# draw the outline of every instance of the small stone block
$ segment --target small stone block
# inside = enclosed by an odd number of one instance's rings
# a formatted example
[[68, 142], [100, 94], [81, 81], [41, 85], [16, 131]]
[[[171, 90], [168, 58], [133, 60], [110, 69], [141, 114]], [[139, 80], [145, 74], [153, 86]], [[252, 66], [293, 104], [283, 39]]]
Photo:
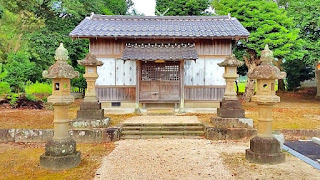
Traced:
[[285, 161], [285, 154], [281, 152], [280, 148], [280, 144], [276, 138], [272, 137], [260, 137], [256, 136], [250, 140], [250, 149], [246, 149], [246, 159], [251, 162], [255, 163], [264, 164], [276, 164], [281, 163]]
[[230, 108], [226, 109], [218, 108], [217, 110], [217, 114], [219, 117], [226, 118], [243, 118], [245, 117], [245, 113], [244, 109], [228, 109]]
[[63, 170], [73, 168], [79, 165], [79, 164], [81, 160], [81, 153], [78, 151], [73, 154], [62, 156], [49, 156], [44, 154], [40, 156], [40, 166], [46, 169], [55, 170]]
[[93, 110], [93, 109], [91, 110], [79, 110], [77, 113], [77, 119], [104, 119], [104, 109]]
[[80, 110], [94, 110], [101, 109], [101, 103], [99, 102], [82, 102], [80, 105]]
[[69, 155], [74, 154], [76, 151], [76, 141], [75, 141], [72, 139], [69, 139], [65, 140], [50, 140], [46, 143], [45, 148], [45, 155], [48, 156], [53, 157], [57, 157]]
[[316, 144], [320, 145], [320, 138], [316, 137], [312, 137], [312, 142], [316, 143]]
[[224, 108], [237, 109], [242, 109], [242, 108], [241, 104], [239, 100], [227, 100], [223, 99], [220, 104], [220, 108]]
[[0, 129], [0, 142], [14, 142], [15, 140], [15, 129]]
[[111, 142], [115, 141], [120, 140], [120, 128], [116, 128], [118, 127], [114, 128], [110, 128], [106, 129], [105, 133], [104, 134], [103, 142]]
[[285, 160], [285, 154], [281, 152], [272, 154], [268, 154], [258, 153], [254, 152], [247, 148], [245, 156], [248, 161], [253, 163], [264, 164], [276, 164], [283, 163]]

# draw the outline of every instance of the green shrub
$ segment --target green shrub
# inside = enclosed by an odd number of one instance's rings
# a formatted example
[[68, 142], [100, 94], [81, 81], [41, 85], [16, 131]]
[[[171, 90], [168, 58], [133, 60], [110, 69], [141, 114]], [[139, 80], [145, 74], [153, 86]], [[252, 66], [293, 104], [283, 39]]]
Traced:
[[287, 61], [284, 63], [284, 67], [287, 74], [287, 89], [290, 91], [297, 89], [302, 81], [311, 79], [311, 78], [315, 77], [313, 70], [313, 68], [314, 68], [312, 64], [305, 63], [304, 61]]
[[7, 98], [9, 101], [10, 99], [10, 105], [13, 106], [15, 105], [20, 95], [19, 93], [10, 93]]
[[27, 94], [29, 93], [25, 94], [25, 96], [29, 101], [33, 101], [37, 100], [37, 97], [32, 94]]
[[52, 85], [48, 83], [40, 83], [38, 82], [34, 83], [28, 82], [26, 86], [25, 85], [25, 90], [26, 94], [52, 94]]
[[1, 62], [0, 64], [0, 96], [5, 95], [3, 94], [7, 94], [11, 92], [10, 85], [9, 83], [4, 81], [7, 76], [7, 71], [3, 69], [3, 66]]

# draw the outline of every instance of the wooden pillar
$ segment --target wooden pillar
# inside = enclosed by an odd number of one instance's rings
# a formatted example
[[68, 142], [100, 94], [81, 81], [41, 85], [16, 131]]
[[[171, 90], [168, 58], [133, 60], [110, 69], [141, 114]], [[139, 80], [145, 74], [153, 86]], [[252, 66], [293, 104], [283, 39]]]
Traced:
[[141, 61], [136, 61], [136, 93], [135, 108], [135, 112], [136, 114], [140, 114], [141, 113], [140, 108], [140, 101], [139, 103], [140, 96], [139, 98], [140, 90], [140, 81], [141, 77], [140, 79], [141, 73]]
[[184, 104], [185, 106], [184, 102], [185, 104], [184, 99], [185, 101], [184, 90], [184, 60], [181, 60], [180, 63], [180, 106], [179, 113], [185, 113]]

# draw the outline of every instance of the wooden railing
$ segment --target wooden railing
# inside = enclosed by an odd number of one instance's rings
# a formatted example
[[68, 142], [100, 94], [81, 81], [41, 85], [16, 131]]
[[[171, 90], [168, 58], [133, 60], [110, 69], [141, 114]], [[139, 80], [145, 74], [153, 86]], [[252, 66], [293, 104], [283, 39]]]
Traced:
[[135, 87], [124, 87], [106, 86], [96, 86], [96, 92], [98, 97], [100, 101], [134, 101], [135, 99]]
[[225, 86], [185, 86], [185, 100], [196, 101], [200, 101], [221, 100], [223, 97], [225, 89]]

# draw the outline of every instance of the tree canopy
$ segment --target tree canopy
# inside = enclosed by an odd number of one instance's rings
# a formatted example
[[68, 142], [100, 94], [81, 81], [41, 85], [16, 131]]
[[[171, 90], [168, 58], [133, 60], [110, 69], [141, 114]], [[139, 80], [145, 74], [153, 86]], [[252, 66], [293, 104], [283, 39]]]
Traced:
[[168, 8], [170, 8], [165, 15], [166, 16], [182, 16], [201, 15], [206, 14], [205, 10], [208, 8], [210, 3], [209, 0], [156, 0], [156, 8], [160, 13], [164, 13]]
[[[7, 80], [14, 92], [23, 91], [23, 85], [29, 80], [34, 82], [39, 81], [46, 81], [42, 76], [42, 71], [46, 69], [54, 63], [54, 53], [60, 42], [64, 43], [69, 52], [70, 60], [70, 64], [76, 69], [83, 73], [85, 69], [77, 64], [77, 60], [84, 58], [88, 50], [88, 40], [80, 39], [72, 40], [68, 35], [72, 30], [85, 16], [89, 16], [92, 12], [102, 14], [126, 14], [128, 9], [133, 5], [132, 0], [97, 0], [93, 1], [85, 0], [66, 0], [62, 1], [58, 0], [0, 0], [0, 60], [7, 72]], [[72, 79], [72, 84], [85, 89], [86, 84], [84, 78]]]

